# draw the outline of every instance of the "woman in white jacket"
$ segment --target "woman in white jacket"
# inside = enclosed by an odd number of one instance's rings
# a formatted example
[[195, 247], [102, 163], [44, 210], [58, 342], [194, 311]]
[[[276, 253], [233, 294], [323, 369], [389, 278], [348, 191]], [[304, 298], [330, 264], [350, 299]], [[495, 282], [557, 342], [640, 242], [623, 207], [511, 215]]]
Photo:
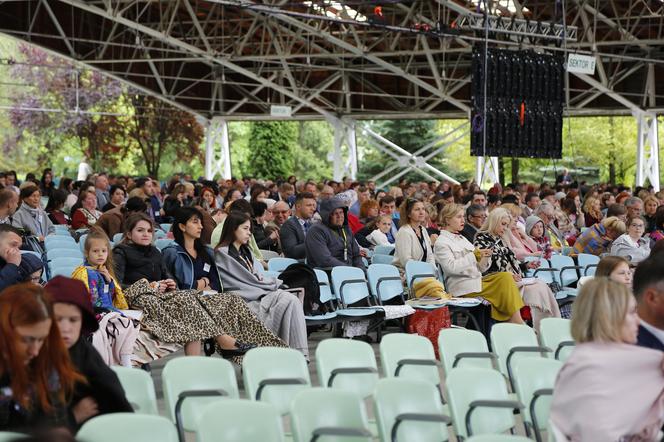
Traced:
[[400, 208], [400, 215], [401, 225], [396, 235], [395, 242], [395, 254], [394, 264], [399, 267], [404, 268], [407, 262], [411, 260], [428, 262], [435, 267], [435, 261], [429, 236], [425, 224], [427, 215], [424, 203], [414, 198], [407, 198], [402, 204]]
[[617, 238], [611, 245], [610, 254], [624, 257], [629, 260], [631, 264], [636, 265], [648, 257], [650, 253], [650, 248], [649, 239], [643, 237], [646, 226], [646, 222], [643, 217], [639, 216], [628, 219], [627, 225], [627, 232]]
[[491, 312], [492, 318], [497, 321], [506, 321], [523, 324], [523, 320], [520, 315], [520, 310], [524, 305], [515, 282], [511, 274], [507, 272], [497, 272], [483, 277], [482, 273], [489, 268], [493, 251], [489, 249], [477, 249], [464, 237], [460, 233], [463, 229], [465, 223], [463, 206], [456, 204], [448, 204], [439, 212], [438, 223], [442, 228], [441, 232], [434, 246], [435, 261], [441, 265], [446, 278], [446, 290], [454, 296], [479, 296], [490, 302], [492, 307]]

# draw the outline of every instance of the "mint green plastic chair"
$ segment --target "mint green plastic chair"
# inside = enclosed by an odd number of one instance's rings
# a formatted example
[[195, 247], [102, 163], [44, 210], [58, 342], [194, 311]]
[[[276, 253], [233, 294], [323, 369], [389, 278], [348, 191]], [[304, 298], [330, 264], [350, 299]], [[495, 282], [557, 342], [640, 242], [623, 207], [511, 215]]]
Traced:
[[466, 438], [474, 434], [500, 434], [516, 426], [513, 410], [519, 410], [524, 407], [520, 402], [510, 399], [504, 377], [499, 371], [491, 369], [457, 367], [452, 369], [447, 375], [445, 384], [447, 393], [449, 407], [455, 431], [458, 437]]
[[559, 361], [545, 358], [531, 357], [525, 357], [514, 362], [513, 369], [515, 391], [519, 400], [525, 407], [523, 413], [524, 422], [534, 430], [535, 437], [538, 442], [542, 442], [541, 432], [547, 428], [554, 385], [558, 374], [563, 364]]
[[112, 370], [116, 373], [125, 392], [127, 399], [133, 407], [136, 413], [155, 415], [159, 415], [154, 384], [150, 374], [140, 369], [118, 366], [111, 366]]
[[259, 401], [264, 401], [272, 404], [281, 415], [287, 414], [290, 410], [290, 403], [293, 397], [301, 390], [311, 386], [309, 371], [306, 360], [301, 352], [290, 348], [260, 347], [249, 350], [243, 359], [243, 377], [245, 390], [249, 399]]
[[374, 396], [374, 408], [381, 442], [413, 441], [424, 442], [439, 442], [448, 440], [447, 424], [451, 422], [451, 418], [445, 414], [444, 408], [440, 400], [438, 388], [425, 380], [397, 378], [380, 379], [376, 385]]
[[221, 399], [205, 407], [200, 417], [197, 432], [197, 442], [279, 442], [284, 441], [283, 430], [280, 416], [275, 407], [270, 404], [238, 399]]
[[10, 432], [1, 431], [0, 434], [0, 442], [12, 442], [15, 440], [29, 437], [29, 435], [20, 433]]
[[541, 345], [549, 348], [554, 351], [550, 355], [556, 359], [564, 362], [570, 355], [575, 345], [575, 342], [571, 334], [571, 320], [560, 318], [546, 318], [541, 320], [540, 325], [540, 334], [539, 336]]
[[373, 392], [375, 384], [378, 379], [378, 373], [375, 356], [372, 348], [368, 343], [360, 341], [336, 338], [324, 339], [317, 347], [315, 353], [318, 378], [321, 386], [349, 391], [359, 395], [363, 398], [370, 396]]
[[525, 324], [524, 325], [509, 323], [494, 324], [491, 330], [490, 337], [492, 348], [497, 357], [500, 370], [508, 378], [513, 390], [512, 366], [517, 359], [524, 357], [528, 357], [539, 356], [546, 357], [546, 353], [551, 351], [549, 348], [541, 346], [533, 329]]
[[481, 435], [477, 436], [474, 436], [466, 440], [466, 442], [532, 442], [532, 440], [526, 437], [514, 435]]
[[164, 417], [132, 413], [112, 413], [95, 417], [84, 423], [76, 436], [78, 441], [85, 442], [116, 442], [120, 439], [119, 432], [125, 435], [127, 439], [133, 442], [178, 442], [178, 436], [175, 427], [171, 421]]
[[326, 388], [311, 388], [298, 393], [293, 400], [291, 406], [291, 424], [294, 442], [314, 442], [320, 439], [326, 442], [369, 442], [372, 438], [362, 400], [357, 394], [346, 391], [334, 390]]
[[225, 359], [199, 356], [185, 356], [169, 360], [165, 365], [162, 372], [162, 387], [164, 395], [164, 401], [170, 417], [177, 427], [180, 440], [184, 442], [184, 431], [195, 431], [202, 411], [206, 406], [222, 397], [229, 398], [240, 398], [234, 369], [231, 363]]
[[439, 354], [445, 376], [455, 367], [467, 367], [484, 368], [489, 369], [494, 368], [496, 358], [495, 354], [489, 352], [487, 341], [485, 337], [481, 332], [460, 328], [449, 328], [445, 329], [441, 329], [438, 336], [438, 344]]
[[397, 333], [384, 335], [379, 347], [381, 363], [385, 377], [395, 377], [425, 380], [436, 386], [440, 385], [440, 375], [438, 369], [440, 363], [436, 360], [433, 346], [427, 338], [415, 334]]

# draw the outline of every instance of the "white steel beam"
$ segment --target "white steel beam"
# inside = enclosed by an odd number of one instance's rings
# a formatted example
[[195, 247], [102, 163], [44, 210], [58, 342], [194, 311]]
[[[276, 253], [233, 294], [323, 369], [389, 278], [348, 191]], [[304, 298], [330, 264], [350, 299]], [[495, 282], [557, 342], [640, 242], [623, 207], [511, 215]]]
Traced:
[[476, 173], [475, 182], [482, 188], [487, 188], [494, 185], [495, 183], [499, 182], [499, 170], [498, 157], [480, 157], [482, 156], [476, 158]]
[[228, 131], [228, 124], [226, 120], [220, 117], [215, 117], [208, 121], [205, 143], [206, 148], [205, 155], [205, 175], [206, 179], [211, 180], [218, 176], [227, 179], [231, 179], [231, 166], [230, 149]]
[[642, 113], [636, 116], [638, 127], [637, 153], [636, 186], [644, 186], [647, 179], [653, 187], [655, 191], [660, 191], [659, 154], [658, 131], [658, 122], [656, 114], [648, 113]]

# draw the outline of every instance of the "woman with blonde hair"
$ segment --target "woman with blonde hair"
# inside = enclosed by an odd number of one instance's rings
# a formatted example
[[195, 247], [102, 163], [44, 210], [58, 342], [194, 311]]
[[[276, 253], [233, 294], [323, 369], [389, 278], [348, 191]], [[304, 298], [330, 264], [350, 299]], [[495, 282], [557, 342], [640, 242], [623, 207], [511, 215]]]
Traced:
[[519, 262], [511, 248], [508, 234], [510, 225], [513, 221], [509, 212], [502, 208], [497, 208], [489, 214], [488, 218], [475, 236], [474, 245], [480, 249], [493, 249], [488, 266], [483, 272], [484, 276], [500, 272], [506, 272], [510, 274], [519, 288], [525, 304], [530, 307], [533, 320], [534, 329], [538, 330], [541, 319], [549, 317], [560, 317], [560, 311], [554, 295], [550, 288], [541, 280], [530, 278], [525, 283], [523, 271], [527, 268], [536, 268], [540, 263], [532, 262], [526, 265]]
[[644, 217], [647, 221], [645, 233], [648, 234], [656, 229], [655, 215], [660, 204], [658, 198], [650, 194], [643, 199], [644, 211]]
[[586, 227], [590, 227], [597, 223], [601, 221], [604, 216], [601, 210], [601, 201], [594, 197], [589, 197], [583, 202], [582, 210], [584, 217]]
[[481, 296], [491, 304], [491, 317], [497, 321], [506, 321], [523, 324], [523, 320], [520, 315], [520, 310], [524, 305], [515, 282], [510, 273], [500, 272], [489, 275], [483, 276], [483, 272], [487, 270], [491, 264], [493, 249], [477, 249], [461, 234], [465, 221], [463, 205], [455, 204], [447, 204], [438, 213], [438, 224], [442, 230], [434, 246], [435, 261], [441, 266], [446, 278], [446, 290], [454, 296]]
[[636, 346], [639, 322], [635, 298], [626, 286], [603, 277], [597, 277], [583, 285], [574, 304], [574, 313], [571, 323], [571, 333], [577, 345], [559, 373], [555, 384], [550, 417], [551, 428], [556, 440], [589, 441], [656, 441], [664, 420], [664, 369], [663, 352]]

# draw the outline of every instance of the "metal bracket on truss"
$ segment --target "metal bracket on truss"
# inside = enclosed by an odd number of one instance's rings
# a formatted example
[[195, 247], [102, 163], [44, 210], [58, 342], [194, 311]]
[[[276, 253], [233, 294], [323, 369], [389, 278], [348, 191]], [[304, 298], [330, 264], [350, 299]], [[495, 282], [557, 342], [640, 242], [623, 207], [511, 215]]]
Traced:
[[647, 179], [653, 187], [655, 191], [659, 191], [660, 187], [658, 129], [658, 124], [657, 115], [653, 113], [644, 112], [635, 114], [638, 127], [637, 154], [636, 185], [643, 186]]
[[[358, 169], [357, 162], [356, 125], [355, 120], [349, 119], [338, 119], [336, 118], [327, 120], [332, 126], [334, 130], [334, 149], [331, 154], [334, 166], [333, 173], [333, 177], [335, 181], [340, 181], [345, 175], [355, 181]], [[344, 162], [342, 150], [343, 146], [346, 146], [348, 151], [348, 158]]]
[[231, 179], [231, 168], [230, 149], [228, 131], [228, 124], [225, 119], [218, 117], [214, 117], [207, 123], [205, 146], [206, 146], [205, 157], [205, 175], [206, 179], [213, 179], [217, 176], [227, 179]]
[[[548, 23], [489, 15], [488, 18], [489, 33], [500, 33], [532, 38], [553, 39], [560, 40], [565, 39], [569, 42], [573, 42], [577, 40], [578, 27], [574, 26], [563, 26], [559, 24]], [[485, 15], [476, 13], [467, 13], [469, 14], [460, 15], [456, 22], [456, 29], [462, 30], [467, 29], [477, 31], [485, 31]]]
[[499, 181], [499, 172], [498, 157], [477, 157], [476, 162], [476, 174], [475, 181], [481, 188], [485, 188], [488, 186], [492, 186]]
[[[378, 187], [383, 187], [393, 182], [409, 172], [413, 171], [432, 181], [446, 180], [454, 184], [459, 184], [459, 182], [427, 163], [432, 158], [441, 153], [450, 145], [467, 135], [470, 129], [469, 124], [465, 122], [426, 145], [411, 153], [375, 132], [366, 124], [362, 130], [371, 145], [394, 159], [395, 163], [380, 173], [371, 178], [371, 182], [376, 180]], [[398, 169], [402, 170], [395, 174]]]

